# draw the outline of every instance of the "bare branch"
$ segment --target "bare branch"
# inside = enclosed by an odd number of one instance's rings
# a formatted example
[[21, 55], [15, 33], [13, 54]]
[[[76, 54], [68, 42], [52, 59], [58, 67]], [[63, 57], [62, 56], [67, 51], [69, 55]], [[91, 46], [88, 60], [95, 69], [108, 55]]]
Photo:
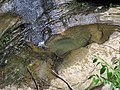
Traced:
[[27, 69], [35, 85], [37, 90], [39, 90], [38, 84], [37, 83], [33, 75], [33, 74], [29, 68], [28, 66]]
[[64, 82], [65, 82], [69, 89], [72, 90], [73, 90], [73, 89], [66, 80], [65, 80], [53, 70], [52, 71], [53, 74]]

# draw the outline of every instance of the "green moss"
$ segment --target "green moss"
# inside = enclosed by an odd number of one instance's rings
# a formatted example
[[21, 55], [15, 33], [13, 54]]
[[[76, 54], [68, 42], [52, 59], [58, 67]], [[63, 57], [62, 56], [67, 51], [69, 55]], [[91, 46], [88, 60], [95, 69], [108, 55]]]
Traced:
[[97, 43], [102, 43], [106, 41], [110, 35], [110, 33], [111, 35], [113, 31], [118, 28], [119, 31], [119, 27], [118, 26], [114, 26], [105, 24], [94, 24], [92, 25], [82, 25], [73, 27], [66, 30], [65, 32], [61, 33], [61, 35], [56, 35], [51, 37], [46, 43], [47, 46], [49, 47], [50, 51], [55, 53], [59, 56], [60, 56], [70, 51], [78, 48], [83, 47], [90, 43], [96, 42]]

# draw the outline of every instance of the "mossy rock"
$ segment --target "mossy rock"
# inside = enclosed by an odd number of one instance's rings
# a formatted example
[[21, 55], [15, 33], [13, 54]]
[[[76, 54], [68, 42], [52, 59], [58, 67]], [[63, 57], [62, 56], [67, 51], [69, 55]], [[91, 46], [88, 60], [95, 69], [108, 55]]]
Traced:
[[51, 37], [50, 38], [50, 39], [46, 41], [46, 44], [49, 48], [51, 53], [52, 52], [56, 53], [56, 55], [60, 56], [70, 51], [78, 48], [83, 47], [90, 43], [96, 42], [97, 43], [102, 43], [106, 41], [110, 35], [111, 34], [117, 29], [120, 30], [118, 26], [114, 26], [105, 24], [93, 24], [91, 25], [81, 25], [69, 28], [65, 31], [58, 35], [54, 35]]
[[51, 37], [46, 43], [46, 44], [50, 49], [51, 52], [55, 52], [57, 56], [58, 55], [59, 56], [65, 54], [65, 53], [70, 51], [74, 49], [76, 49], [80, 47], [86, 46], [88, 43], [90, 39], [90, 34], [89, 30], [86, 30], [88, 29], [83, 26], [83, 27], [76, 26], [78, 27], [74, 27], [70, 28], [64, 32], [62, 33], [60, 34], [62, 35], [56, 35]]

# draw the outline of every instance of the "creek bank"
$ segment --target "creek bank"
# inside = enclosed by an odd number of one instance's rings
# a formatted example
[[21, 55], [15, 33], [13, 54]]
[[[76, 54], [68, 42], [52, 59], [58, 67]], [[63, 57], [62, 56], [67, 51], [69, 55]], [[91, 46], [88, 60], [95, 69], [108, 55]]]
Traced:
[[[91, 81], [89, 81], [81, 85], [78, 85], [85, 81], [87, 76], [94, 68], [92, 61], [92, 56], [88, 56], [97, 52], [102, 56], [112, 56], [109, 58], [104, 58], [109, 60], [115, 56], [119, 58], [119, 54], [111, 48], [112, 47], [118, 50], [120, 49], [114, 46], [120, 46], [118, 42], [119, 40], [119, 32], [112, 34], [112, 33], [120, 30], [119, 28], [117, 28], [120, 24], [120, 7], [112, 8], [108, 9], [110, 10], [101, 11], [105, 8], [101, 7], [95, 7], [91, 9], [86, 7], [79, 12], [75, 11], [73, 12], [69, 11], [69, 8], [64, 8], [64, 4], [71, 0], [53, 0], [56, 2], [53, 2], [57, 7], [51, 10], [42, 16], [42, 18], [38, 18], [43, 13], [43, 8], [38, 0], [33, 3], [29, 0], [13, 0], [15, 3], [16, 13], [12, 10], [11, 4], [11, 0], [9, 0], [10, 2], [6, 1], [2, 3], [2, 9], [1, 19], [0, 24], [1, 28], [0, 35], [2, 36], [10, 27], [11, 32], [16, 27], [22, 24], [27, 23], [31, 23], [32, 25], [31, 34], [25, 33], [24, 32], [25, 36], [29, 36], [30, 41], [26, 43], [26, 37], [20, 37], [20, 42], [18, 38], [9, 45], [9, 46], [13, 45], [11, 49], [6, 50], [5, 54], [8, 56], [4, 58], [7, 65], [3, 68], [0, 68], [0, 83], [1, 83], [0, 87], [3, 88], [11, 83], [16, 84], [21, 87], [25, 85], [34, 89], [36, 88], [34, 82], [28, 72], [26, 67], [29, 67], [33, 74], [39, 86], [39, 88], [44, 89], [49, 88], [49, 90], [56, 90], [57, 85], [66, 90], [68, 89], [65, 84], [60, 80], [54, 76], [51, 72], [54, 61], [51, 58], [53, 52], [64, 59], [63, 63], [59, 64], [57, 69], [61, 76], [65, 78], [72, 85], [75, 90], [80, 90], [81, 88], [86, 89], [85, 84]], [[49, 29], [52, 31], [52, 34], [60, 34], [58, 35], [54, 35], [45, 43], [48, 47], [46, 51], [36, 46], [38, 43], [42, 41], [42, 37], [41, 30], [46, 31]], [[114, 38], [110, 39], [112, 43], [109, 43], [110, 47], [101, 46], [108, 42], [104, 41], [108, 40], [111, 33]], [[22, 31], [27, 29], [18, 28], [17, 30]], [[101, 43], [106, 43], [100, 45], [94, 42]], [[45, 4], [46, 3], [52, 0], [46, 0]], [[52, 6], [54, 4], [50, 4], [50, 9]], [[84, 48], [80, 48], [87, 45], [89, 45]], [[20, 14], [18, 16], [14, 15], [14, 14]], [[10, 13], [10, 16], [5, 14]], [[85, 59], [88, 57], [91, 59]], [[79, 77], [80, 81], [77, 81]], [[16, 36], [17, 33], [13, 34]], [[46, 9], [48, 8], [46, 4]], [[23, 10], [25, 6], [25, 11]], [[87, 14], [83, 12], [88, 12]], [[113, 26], [117, 24], [118, 26]], [[12, 88], [12, 86], [10, 87], [7, 88]], [[20, 4], [24, 4], [23, 6]], [[45, 28], [48, 27], [48, 29]], [[33, 18], [32, 16], [33, 13]], [[90, 61], [90, 66], [89, 64]]]

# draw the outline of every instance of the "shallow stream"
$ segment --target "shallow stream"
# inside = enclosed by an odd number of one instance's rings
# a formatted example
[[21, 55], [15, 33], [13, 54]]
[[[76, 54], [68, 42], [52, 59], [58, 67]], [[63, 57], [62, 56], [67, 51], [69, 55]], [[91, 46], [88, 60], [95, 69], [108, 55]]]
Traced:
[[[60, 65], [64, 62], [64, 58], [67, 62], [66, 57], [72, 54], [69, 53], [73, 52], [72, 53], [77, 50], [83, 50], [85, 53], [84, 49], [80, 49], [84, 47], [86, 47], [87, 48], [89, 44], [95, 43], [102, 44], [108, 40], [109, 40], [110, 35], [114, 32], [120, 32], [120, 27], [118, 24], [112, 22], [112, 23], [107, 21], [103, 22], [99, 22], [99, 13], [97, 12], [102, 12], [106, 10], [106, 8], [103, 8], [103, 10], [99, 10], [95, 13], [92, 11], [96, 10], [96, 6], [92, 8], [90, 7], [92, 10], [88, 9], [88, 5], [83, 5], [84, 7], [79, 8], [80, 12], [76, 11], [78, 8], [75, 7], [75, 2], [72, 3], [74, 7], [70, 8], [71, 7], [68, 8], [70, 0], [34, 0], [4, 0], [0, 5], [1, 6], [0, 11], [0, 88], [4, 88], [6, 86], [10, 84], [16, 84], [19, 86], [26, 85], [36, 89], [35, 82], [36, 81], [38, 85], [38, 87], [42, 90], [48, 88], [50, 85], [51, 80], [56, 78], [51, 71], [56, 69], [56, 72], [60, 70]], [[70, 62], [76, 62], [72, 60], [66, 63], [69, 63], [65, 65], [65, 69]], [[89, 11], [89, 15], [88, 13], [81, 12], [85, 10], [87, 12]], [[35, 80], [35, 81], [33, 80], [33, 76]], [[77, 8], [74, 10], [72, 9]]]

